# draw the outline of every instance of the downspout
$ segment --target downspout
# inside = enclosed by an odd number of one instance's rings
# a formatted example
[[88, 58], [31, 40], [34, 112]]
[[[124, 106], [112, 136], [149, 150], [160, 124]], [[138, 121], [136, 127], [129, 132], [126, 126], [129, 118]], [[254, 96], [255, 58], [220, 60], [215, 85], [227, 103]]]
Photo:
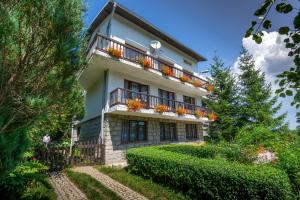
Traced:
[[104, 82], [103, 91], [104, 89], [103, 94], [102, 102], [101, 115], [101, 126], [100, 130], [101, 144], [104, 144], [104, 121], [105, 115], [107, 104], [107, 99], [108, 83], [108, 71], [107, 69], [104, 73]]
[[109, 19], [106, 30], [106, 36], [109, 37], [110, 37], [111, 33], [111, 27], [113, 15], [114, 15], [117, 4], [116, 2], [112, 1], [113, 2], [113, 6], [112, 11], [109, 17]]

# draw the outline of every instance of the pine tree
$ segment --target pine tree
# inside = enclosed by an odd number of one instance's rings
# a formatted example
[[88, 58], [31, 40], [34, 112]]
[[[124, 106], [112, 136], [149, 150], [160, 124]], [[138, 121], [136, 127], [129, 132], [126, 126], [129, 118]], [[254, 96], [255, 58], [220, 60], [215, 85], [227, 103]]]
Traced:
[[239, 68], [241, 72], [239, 76], [240, 82], [240, 104], [238, 126], [241, 127], [247, 125], [262, 125], [267, 127], [271, 129], [277, 129], [283, 126], [284, 122], [285, 114], [277, 116], [276, 115], [282, 105], [277, 103], [277, 97], [272, 95], [271, 85], [268, 83], [266, 83], [265, 76], [260, 70], [255, 68], [255, 63], [253, 57], [248, 53], [246, 49], [243, 49], [240, 56], [239, 63]]
[[237, 92], [236, 81], [234, 77], [231, 72], [230, 68], [224, 66], [224, 62], [216, 55], [213, 59], [213, 63], [210, 70], [212, 80], [214, 87], [215, 87], [210, 99], [207, 103], [209, 109], [211, 109], [217, 116], [217, 120], [211, 123], [209, 128], [210, 132], [210, 136], [215, 140], [224, 139], [231, 142], [234, 138], [237, 131], [236, 121], [237, 115], [236, 104], [237, 106], [237, 95], [236, 97]]

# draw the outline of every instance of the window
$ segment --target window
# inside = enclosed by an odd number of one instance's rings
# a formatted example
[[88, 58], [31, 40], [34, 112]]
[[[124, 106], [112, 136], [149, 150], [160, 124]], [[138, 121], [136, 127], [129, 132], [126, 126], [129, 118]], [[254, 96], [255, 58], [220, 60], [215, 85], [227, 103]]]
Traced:
[[[131, 92], [126, 92], [125, 94], [125, 98], [128, 99], [137, 99], [135, 98], [142, 99], [140, 100], [144, 103], [147, 103], [148, 101], [148, 89], [149, 91], [148, 85], [146, 85], [131, 81], [127, 80], [124, 80], [124, 88], [133, 91]], [[138, 94], [141, 93], [143, 94]]]
[[184, 59], [183, 58], [184, 63], [190, 66], [192, 66], [192, 62], [188, 60]]
[[191, 110], [193, 110], [191, 111], [195, 110], [195, 98], [187, 96], [183, 96], [184, 103], [186, 103], [185, 106], [186, 109]]
[[160, 89], [158, 89], [159, 98], [160, 96], [161, 98], [159, 100], [159, 104], [163, 104], [168, 106], [172, 108], [175, 108], [175, 102], [174, 104], [175, 97], [175, 93], [173, 92], [168, 91]]
[[124, 120], [122, 124], [122, 130], [121, 137], [121, 141], [125, 143], [129, 142], [146, 141], [147, 139], [147, 124], [145, 121], [129, 120]]
[[196, 124], [186, 124], [186, 139], [197, 139], [198, 137], [197, 132], [197, 128]]
[[165, 123], [161, 122], [160, 125], [160, 139], [161, 141], [170, 140], [177, 140], [176, 124], [174, 123]]

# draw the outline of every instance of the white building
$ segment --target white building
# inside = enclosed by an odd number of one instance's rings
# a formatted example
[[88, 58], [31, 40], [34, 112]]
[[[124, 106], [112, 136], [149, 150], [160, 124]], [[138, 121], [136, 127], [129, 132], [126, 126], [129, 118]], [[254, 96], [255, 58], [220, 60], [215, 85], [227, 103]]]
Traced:
[[[116, 3], [108, 2], [94, 20], [88, 30], [90, 37], [89, 45], [87, 50], [89, 61], [88, 67], [81, 72], [79, 82], [85, 90], [85, 118], [81, 121], [80, 140], [86, 140], [98, 137], [102, 144], [102, 159], [105, 164], [112, 164], [124, 162], [124, 151], [128, 148], [149, 145], [156, 145], [174, 142], [180, 142], [202, 140], [203, 136], [202, 125], [209, 121], [206, 117], [208, 113], [202, 106], [202, 97], [208, 94], [208, 82], [196, 72], [197, 62], [206, 60], [202, 56], [182, 44], [161, 31], [140, 17]], [[202, 116], [195, 116], [195, 111]]]

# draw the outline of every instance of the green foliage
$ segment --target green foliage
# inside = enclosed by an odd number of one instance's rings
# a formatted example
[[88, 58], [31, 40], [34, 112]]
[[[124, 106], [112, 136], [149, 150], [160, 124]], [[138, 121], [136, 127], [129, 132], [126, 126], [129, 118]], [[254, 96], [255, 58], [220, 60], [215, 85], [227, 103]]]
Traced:
[[70, 170], [67, 170], [66, 173], [70, 180], [87, 196], [89, 200], [101, 200], [99, 199], [108, 200], [121, 200], [121, 199], [118, 195], [101, 184], [101, 183], [90, 176], [86, 174], [82, 173], [74, 172]]
[[[45, 172], [48, 168], [42, 164], [36, 161], [26, 161], [16, 166], [14, 170], [4, 173], [0, 176], [0, 193], [2, 198], [9, 199], [19, 199], [24, 195], [24, 199], [30, 199], [31, 195], [36, 197], [36, 195], [40, 195], [42, 200], [44, 194], [39, 194], [40, 190], [48, 190], [53, 193], [51, 186], [46, 182], [46, 176], [41, 173]], [[47, 196], [47, 194], [44, 195]]]
[[130, 170], [134, 173], [144, 176], [182, 191], [190, 195], [194, 199], [292, 199], [293, 197], [287, 175], [282, 171], [271, 167], [261, 166], [251, 166], [235, 163], [231, 163], [224, 160], [214, 159], [202, 159], [187, 155], [180, 154], [173, 152], [161, 150], [159, 147], [145, 147], [147, 148], [132, 149], [128, 150], [127, 157]]
[[210, 159], [219, 158], [223, 158], [229, 161], [244, 163], [250, 163], [252, 160], [249, 159], [243, 152], [239, 145], [233, 144], [229, 144], [225, 143], [223, 144], [214, 145], [210, 144], [206, 144], [201, 146], [189, 145], [166, 145], [161, 147], [160, 149], [173, 152], [189, 155], [200, 158], [206, 158]]
[[284, 123], [285, 114], [277, 116], [277, 113], [282, 105], [277, 103], [277, 97], [272, 97], [272, 92], [270, 83], [266, 83], [265, 74], [255, 68], [255, 64], [252, 55], [249, 54], [246, 49], [243, 49], [240, 56], [238, 64], [241, 72], [240, 77], [240, 85], [239, 112], [238, 126], [241, 127], [249, 125], [257, 126], [258, 125], [262, 125], [270, 129], [277, 129], [282, 127]]
[[35, 181], [30, 182], [27, 187], [21, 198], [23, 200], [55, 200], [57, 199], [54, 190], [50, 184], [47, 180], [45, 180], [42, 182], [34, 180]]
[[[286, 47], [291, 50], [288, 55], [294, 59], [295, 67], [291, 67], [289, 71], [285, 71], [278, 75], [278, 80], [280, 88], [277, 92], [282, 97], [286, 97], [286, 91], [289, 91], [287, 95], [290, 96], [294, 96], [294, 99], [292, 103], [296, 108], [300, 108], [300, 61], [300, 35], [299, 31], [300, 25], [300, 10], [293, 12], [298, 5], [294, 5], [285, 0], [276, 0], [278, 1], [270, 0], [264, 0], [261, 6], [255, 11], [254, 15], [258, 17], [263, 16], [263, 19], [255, 20], [251, 22], [251, 26], [246, 31], [245, 37], [249, 37], [252, 35], [254, 41], [259, 44], [262, 42], [263, 28], [267, 30], [271, 28], [272, 19], [267, 19], [273, 8], [278, 14], [291, 14], [292, 12], [293, 17], [292, 16], [293, 23], [284, 24], [280, 27], [279, 26], [278, 32], [283, 35], [287, 35], [287, 39], [284, 40]], [[293, 26], [288, 25], [293, 24]]]
[[224, 139], [230, 142], [235, 137], [235, 133], [237, 130], [237, 111], [236, 107], [237, 101], [237, 95], [236, 97], [237, 91], [236, 82], [229, 68], [224, 66], [223, 61], [219, 57], [215, 56], [213, 59], [214, 63], [211, 66], [211, 72], [210, 70], [212, 80], [211, 81], [214, 86], [214, 90], [211, 96], [212, 96], [211, 100], [207, 101], [206, 103], [209, 109], [213, 110], [213, 111], [217, 116], [217, 120], [210, 124], [209, 133], [210, 137], [214, 140], [219, 140]]
[[62, 1], [58, 0], [46, 1], [24, 0], [0, 1], [0, 47], [1, 51], [0, 58], [0, 158], [0, 173], [10, 170], [16, 165], [20, 158], [20, 154], [25, 151], [29, 143], [29, 138], [40, 140], [39, 136], [47, 132], [53, 134], [53, 137], [60, 138], [70, 127], [69, 123], [74, 113], [81, 105], [81, 92], [76, 85], [76, 73], [85, 65], [83, 47], [84, 41], [82, 35], [82, 16], [83, 6], [81, 0], [68, 0]]
[[107, 175], [116, 180], [122, 184], [143, 195], [144, 196], [149, 199], [156, 200], [164, 200], [168, 199], [177, 200], [186, 200], [190, 199], [188, 197], [183, 195], [184, 194], [174, 192], [173, 190], [169, 188], [153, 182], [152, 180], [148, 180], [136, 175], [132, 174], [128, 172], [123, 168], [111, 167], [106, 167], [102, 166], [98, 168], [99, 171]]

